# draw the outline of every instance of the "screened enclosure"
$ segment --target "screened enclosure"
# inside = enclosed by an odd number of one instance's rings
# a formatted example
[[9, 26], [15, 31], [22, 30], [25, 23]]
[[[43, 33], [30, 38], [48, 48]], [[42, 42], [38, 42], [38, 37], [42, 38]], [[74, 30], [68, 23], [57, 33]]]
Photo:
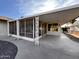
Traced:
[[21, 36], [33, 38], [33, 18], [28, 18], [30, 19], [23, 19], [19, 21], [19, 22], [20, 28], [19, 26], [20, 32], [19, 30], [20, 36]]
[[[20, 19], [19, 22], [19, 26], [17, 26], [17, 22], [15, 21], [9, 22], [9, 26], [10, 24], [9, 29], [9, 33], [12, 34], [17, 35], [17, 28], [19, 28], [19, 36], [27, 37], [31, 38], [35, 38], [36, 34], [35, 36], [36, 28], [35, 30], [36, 26], [35, 23], [36, 25], [35, 20], [35, 18], [23, 18], [25, 19]], [[43, 36], [42, 35], [47, 33], [47, 23], [39, 21], [39, 36]]]
[[17, 32], [16, 25], [16, 21], [11, 21], [13, 22], [9, 22], [9, 33], [11, 34], [15, 34], [16, 36]]

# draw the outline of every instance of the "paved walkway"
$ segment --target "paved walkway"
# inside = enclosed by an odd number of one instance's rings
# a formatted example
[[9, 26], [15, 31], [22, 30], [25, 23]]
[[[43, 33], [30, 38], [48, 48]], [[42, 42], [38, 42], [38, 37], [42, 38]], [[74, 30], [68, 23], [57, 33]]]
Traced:
[[16, 55], [18, 50], [16, 45], [12, 44], [11, 42], [5, 41], [0, 40], [0, 59], [14, 59]]
[[40, 39], [40, 46], [35, 47], [33, 43], [25, 40], [20, 40], [10, 37], [5, 36], [7, 37], [0, 37], [0, 40], [4, 40], [12, 42], [18, 47], [18, 51], [17, 55], [15, 59], [79, 59], [79, 43], [77, 42], [75, 42], [73, 41], [63, 34], [60, 35], [62, 36], [47, 36]]

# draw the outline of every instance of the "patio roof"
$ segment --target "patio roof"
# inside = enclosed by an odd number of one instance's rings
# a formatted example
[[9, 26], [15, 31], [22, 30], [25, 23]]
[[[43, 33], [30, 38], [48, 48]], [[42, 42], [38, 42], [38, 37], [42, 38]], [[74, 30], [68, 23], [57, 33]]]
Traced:
[[61, 8], [54, 10], [42, 13], [30, 16], [21, 18], [21, 19], [28, 18], [32, 17], [39, 16], [41, 21], [42, 21], [50, 23], [60, 23], [60, 25], [62, 25], [67, 22], [72, 20], [79, 16], [79, 4], [75, 4], [77, 5], [68, 6], [68, 7]]
[[61, 8], [56, 9], [49, 11], [44, 12], [32, 15], [26, 16], [21, 17], [21, 19], [25, 18], [36, 17], [34, 16], [39, 16], [47, 14], [53, 13], [65, 10], [71, 9], [79, 7], [79, 4], [75, 4], [77, 5], [73, 5]]
[[63, 24], [68, 22], [78, 17], [79, 15], [79, 7], [77, 7], [75, 8], [69, 9], [55, 12], [42, 15], [40, 15], [40, 20], [50, 23], [59, 23], [60, 25], [64, 25]]
[[6, 21], [10, 20], [8, 21], [12, 20], [14, 20], [5, 16], [0, 16], [0, 19], [3, 20], [8, 20]]

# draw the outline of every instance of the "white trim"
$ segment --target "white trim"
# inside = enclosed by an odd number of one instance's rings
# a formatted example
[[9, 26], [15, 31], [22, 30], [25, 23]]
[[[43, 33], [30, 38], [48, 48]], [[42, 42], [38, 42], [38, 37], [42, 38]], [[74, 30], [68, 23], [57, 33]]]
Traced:
[[47, 25], [47, 33], [48, 31], [48, 23]]
[[9, 22], [17, 21], [19, 20], [9, 20]]
[[[16, 38], [19, 37], [20, 39], [24, 39], [25, 40], [34, 42], [34, 39], [33, 38], [26, 37], [14, 35], [15, 34], [11, 34], [9, 35]], [[48, 34], [43, 34], [43, 35], [36, 38], [35, 39], [35, 40], [39, 39], [38, 40], [43, 37], [47, 35]]]
[[43, 35], [43, 31], [42, 22], [41, 24], [41, 29], [42, 27], [41, 31], [41, 35]]
[[4, 16], [0, 16], [0, 19], [8, 21], [12, 20], [14, 19]]
[[17, 33], [17, 38], [19, 38], [19, 21], [16, 21], [16, 25]]
[[9, 21], [7, 21], [7, 27], [8, 37], [9, 35]]
[[24, 23], [24, 34], [26, 37], [26, 20]]
[[48, 33], [44, 34], [34, 39], [37, 40], [41, 40], [39, 39], [47, 35], [47, 34]]
[[36, 38], [35, 39], [27, 37], [14, 35], [15, 34], [8, 34], [11, 36], [17, 38], [22, 39], [33, 42], [36, 40], [37, 41], [39, 41], [39, 39], [47, 35], [48, 34], [43, 34], [43, 35]]
[[15, 34], [10, 34], [10, 36], [22, 39], [29, 41], [34, 42], [33, 38], [26, 37], [14, 35]]
[[35, 27], [34, 22], [35, 24], [34, 19], [33, 17], [33, 40], [34, 38], [35, 34], [34, 36], [35, 32]]
[[25, 16], [22, 18], [20, 18], [20, 19], [33, 17], [39, 16], [52, 13], [62, 11], [75, 8], [79, 7], [79, 4], [74, 5], [68, 6], [66, 7], [60, 8], [53, 10], [45, 12], [44, 12], [37, 14], [33, 15]]

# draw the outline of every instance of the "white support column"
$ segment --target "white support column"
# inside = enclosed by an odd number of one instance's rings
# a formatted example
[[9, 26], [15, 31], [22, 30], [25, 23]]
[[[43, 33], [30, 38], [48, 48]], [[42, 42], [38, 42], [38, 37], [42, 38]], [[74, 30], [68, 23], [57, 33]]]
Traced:
[[58, 32], [61, 33], [62, 31], [59, 23], [58, 25]]
[[8, 33], [7, 31], [9, 37], [9, 21], [7, 21], [7, 29]]
[[43, 36], [43, 31], [42, 22], [41, 25], [41, 36]]
[[34, 26], [35, 21], [34, 23], [34, 17], [33, 20], [33, 38], [34, 40], [35, 32], [35, 24]]
[[61, 27], [58, 27], [58, 31], [60, 36], [61, 36], [62, 31]]
[[17, 33], [17, 37], [19, 40], [19, 21], [16, 21], [16, 25]]
[[35, 37], [36, 37], [35, 41], [35, 45], [39, 45], [39, 16], [35, 17]]
[[24, 34], [26, 38], [26, 20], [24, 23], [24, 31], [25, 33]]
[[48, 32], [48, 23], [47, 25], [47, 34]]
[[61, 32], [61, 28], [59, 26], [58, 28], [58, 32]]

